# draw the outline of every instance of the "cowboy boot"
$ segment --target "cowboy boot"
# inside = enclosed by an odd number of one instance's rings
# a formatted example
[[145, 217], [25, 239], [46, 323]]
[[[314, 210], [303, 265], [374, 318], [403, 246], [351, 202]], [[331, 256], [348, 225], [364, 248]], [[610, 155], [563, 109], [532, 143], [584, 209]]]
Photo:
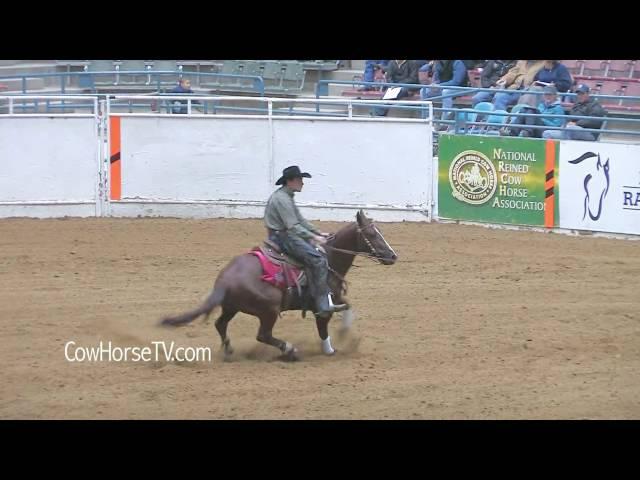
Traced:
[[314, 296], [316, 303], [317, 311], [314, 313], [319, 316], [327, 316], [339, 311], [344, 310], [349, 307], [345, 304], [334, 304], [331, 298], [327, 283], [327, 273], [325, 269], [320, 268], [316, 269], [313, 282], [314, 286]]

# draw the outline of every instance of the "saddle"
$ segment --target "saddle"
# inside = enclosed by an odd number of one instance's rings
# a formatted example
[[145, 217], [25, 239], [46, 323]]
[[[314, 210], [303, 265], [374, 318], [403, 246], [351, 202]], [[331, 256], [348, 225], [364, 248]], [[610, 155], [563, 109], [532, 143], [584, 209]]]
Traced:
[[283, 307], [288, 306], [291, 300], [293, 287], [297, 290], [299, 300], [303, 298], [303, 289], [308, 283], [304, 268], [304, 265], [282, 252], [276, 244], [267, 239], [264, 242], [263, 246], [255, 247], [249, 252], [259, 258], [263, 269], [263, 273], [262, 280], [279, 288], [285, 292], [283, 299]]
[[278, 264], [286, 263], [291, 265], [299, 269], [304, 269], [304, 265], [281, 251], [277, 244], [266, 238], [263, 245], [260, 249], [268, 258]]

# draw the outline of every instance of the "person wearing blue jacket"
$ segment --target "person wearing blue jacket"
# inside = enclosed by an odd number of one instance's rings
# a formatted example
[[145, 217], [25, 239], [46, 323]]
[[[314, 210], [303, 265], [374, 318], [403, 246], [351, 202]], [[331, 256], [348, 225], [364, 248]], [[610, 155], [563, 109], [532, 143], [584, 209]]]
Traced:
[[[375, 82], [375, 71], [386, 68], [390, 60], [366, 60], [365, 65], [363, 76], [363, 81], [368, 82]], [[369, 85], [365, 85], [358, 90], [362, 91], [366, 91], [373, 90], [375, 87]]]
[[[185, 78], [181, 78], [179, 82], [174, 88], [169, 91], [169, 93], [174, 94], [192, 94], [194, 93], [191, 87], [191, 81]], [[172, 110], [174, 114], [187, 114], [188, 110], [187, 103], [186, 101], [174, 100], [172, 103]]]
[[[432, 97], [442, 95], [450, 95], [460, 90], [449, 89], [440, 87], [457, 86], [468, 86], [468, 79], [467, 68], [463, 60], [437, 60], [433, 68], [433, 80], [430, 86], [421, 89], [421, 97], [424, 101]], [[444, 109], [452, 109], [453, 105], [453, 97], [442, 98], [442, 105]], [[452, 112], [448, 112], [448, 114], [441, 117], [443, 118], [450, 117]]]
[[513, 123], [517, 124], [510, 128], [510, 134], [516, 136], [542, 138], [542, 128], [537, 129], [533, 128], [526, 128], [525, 125], [532, 125], [554, 127], [560, 127], [563, 123], [563, 118], [557, 117], [545, 117], [545, 115], [566, 115], [557, 94], [558, 92], [556, 86], [550, 85], [543, 88], [542, 103], [541, 101], [536, 109], [527, 107], [520, 112], [525, 113], [538, 113], [538, 116], [521, 116]]
[[573, 80], [567, 67], [558, 61], [554, 60], [545, 60], [543, 68], [534, 76], [534, 83], [537, 81], [552, 84], [557, 88], [558, 92], [568, 92], [572, 86]]

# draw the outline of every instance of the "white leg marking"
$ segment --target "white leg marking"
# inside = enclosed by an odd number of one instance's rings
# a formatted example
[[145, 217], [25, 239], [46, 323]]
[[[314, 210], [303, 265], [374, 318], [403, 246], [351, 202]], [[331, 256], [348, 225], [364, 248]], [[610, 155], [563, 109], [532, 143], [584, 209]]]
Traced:
[[326, 340], [322, 340], [322, 349], [324, 354], [329, 355], [333, 355], [335, 352], [331, 344], [331, 337], [327, 336]]

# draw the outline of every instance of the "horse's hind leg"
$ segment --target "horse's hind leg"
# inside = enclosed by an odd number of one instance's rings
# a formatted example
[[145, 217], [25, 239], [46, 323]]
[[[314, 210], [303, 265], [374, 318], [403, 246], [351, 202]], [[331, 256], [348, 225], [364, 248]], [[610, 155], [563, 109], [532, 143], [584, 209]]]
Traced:
[[263, 314], [259, 316], [260, 324], [257, 337], [257, 341], [273, 346], [281, 350], [287, 359], [292, 360], [298, 359], [296, 358], [297, 349], [291, 344], [272, 336], [272, 331], [278, 316], [278, 312], [272, 312], [267, 314]]
[[233, 348], [231, 347], [230, 340], [227, 334], [227, 329], [229, 321], [234, 317], [238, 310], [229, 310], [223, 308], [222, 314], [220, 316], [215, 322], [215, 326], [220, 336], [222, 341], [222, 345], [225, 356], [230, 356], [233, 352]]

